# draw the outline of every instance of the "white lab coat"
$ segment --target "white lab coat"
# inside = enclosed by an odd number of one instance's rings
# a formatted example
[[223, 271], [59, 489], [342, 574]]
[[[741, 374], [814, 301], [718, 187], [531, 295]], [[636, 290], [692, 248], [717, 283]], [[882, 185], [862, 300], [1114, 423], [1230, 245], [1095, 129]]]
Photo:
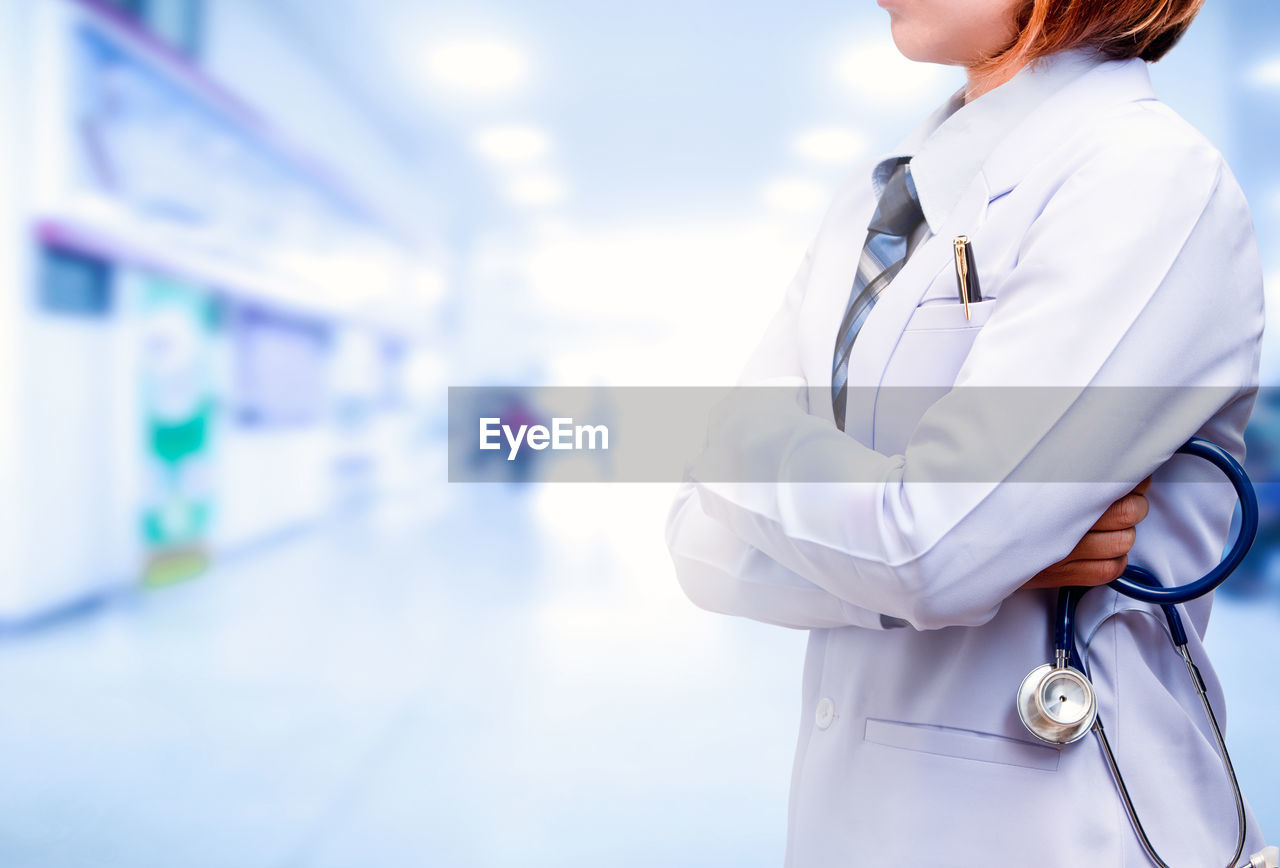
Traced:
[[[1060, 749], [1035, 742], [1017, 718], [1013, 697], [1025, 673], [1050, 659], [1052, 591], [1018, 590], [1037, 571], [1065, 556], [1102, 512], [1134, 483], [913, 482], [993, 447], [1048, 456], [1070, 438], [1089, 438], [1105, 478], [1137, 480], [1159, 467], [1130, 560], [1183, 583], [1213, 565], [1226, 542], [1234, 498], [1226, 485], [1169, 483], [1198, 459], [1170, 455], [1189, 436], [1203, 436], [1243, 458], [1243, 431], [1254, 401], [1263, 318], [1260, 257], [1246, 200], [1218, 150], [1154, 95], [1144, 60], [1109, 60], [1082, 48], [1054, 56], [959, 110], [957, 93], [889, 154], [914, 154], [913, 172], [929, 228], [866, 322], [851, 352], [847, 432], [835, 428], [830, 400], [782, 402], [767, 421], [725, 407], [671, 509], [666, 533], [680, 583], [694, 603], [714, 611], [810, 630], [804, 675], [802, 718], [793, 774], [786, 864], [791, 868], [932, 865], [1145, 866], [1094, 737]], [[1101, 588], [1087, 594], [1077, 622], [1105, 724], [1141, 816], [1158, 850], [1174, 867], [1224, 864], [1235, 841], [1234, 805], [1192, 685], [1153, 609]], [[740, 383], [805, 381], [821, 397], [830, 383], [832, 350], [886, 164], [859, 170], [839, 191]], [[895, 386], [1219, 386], [1232, 399], [1208, 401], [1200, 389], [1164, 392], [1154, 405], [1135, 395], [1132, 413], [1090, 414], [1089, 401], [1054, 405], [1036, 442], [1002, 444], [997, 411], [938, 403], [915, 412], [877, 412], [877, 398]], [[951, 238], [961, 233], [973, 241], [984, 297], [967, 322], [957, 298]], [[1211, 602], [1190, 603], [1191, 646], [1223, 715], [1221, 690], [1201, 644]], [[777, 484], [727, 482], [720, 471], [737, 461], [776, 469]], [[1246, 855], [1263, 846], [1251, 812]], [[832, 484], [806, 482], [814, 468], [831, 468]]]

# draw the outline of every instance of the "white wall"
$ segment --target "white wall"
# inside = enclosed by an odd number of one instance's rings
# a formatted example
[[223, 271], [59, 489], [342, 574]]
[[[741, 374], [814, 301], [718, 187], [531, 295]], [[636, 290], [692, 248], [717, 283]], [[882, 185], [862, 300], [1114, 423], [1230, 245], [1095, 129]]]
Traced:
[[208, 0], [202, 66], [215, 78], [260, 112], [267, 120], [369, 194], [377, 204], [406, 224], [411, 231], [429, 237], [433, 227], [422, 225], [430, 196], [414, 165], [390, 143], [396, 131], [385, 127], [336, 71], [326, 66], [326, 56], [308, 41], [303, 30], [276, 0]]
[[[0, 136], [0, 280], [7, 290], [0, 293], [0, 576], [11, 575], [14, 569], [14, 555], [20, 535], [18, 527], [21, 504], [13, 494], [17, 489], [16, 473], [20, 446], [18, 436], [20, 419], [16, 395], [18, 379], [16, 363], [19, 317], [22, 295], [13, 288], [23, 286], [27, 269], [26, 250], [21, 231], [24, 194], [21, 184], [24, 138], [14, 133], [19, 128], [15, 124], [23, 98], [23, 66], [26, 61], [25, 23], [29, 14], [29, 2], [2, 2], [0, 6], [0, 130], [5, 130]], [[0, 609], [4, 609], [7, 586], [0, 581]]]

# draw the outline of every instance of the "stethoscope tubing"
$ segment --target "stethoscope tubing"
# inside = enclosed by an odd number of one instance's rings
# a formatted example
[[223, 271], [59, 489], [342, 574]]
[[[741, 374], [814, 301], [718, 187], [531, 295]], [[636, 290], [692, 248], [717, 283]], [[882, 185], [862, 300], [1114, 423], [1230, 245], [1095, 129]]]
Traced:
[[1147, 572], [1140, 567], [1129, 566], [1119, 578], [1108, 585], [1118, 592], [1144, 602], [1168, 605], [1187, 602], [1212, 592], [1237, 568], [1247, 554], [1256, 537], [1259, 524], [1259, 509], [1256, 493], [1243, 467], [1223, 448], [1204, 439], [1194, 438], [1175, 451], [1205, 459], [1219, 468], [1231, 483], [1239, 499], [1241, 522], [1236, 538], [1230, 549], [1217, 565], [1202, 577], [1185, 585], [1166, 588], [1144, 582]]
[[[1233, 791], [1237, 818], [1237, 839], [1235, 851], [1225, 868], [1235, 868], [1243, 852], [1247, 833], [1247, 822], [1243, 795], [1219, 724], [1209, 699], [1204, 679], [1191, 656], [1183, 624], [1174, 604], [1164, 604], [1163, 608], [1169, 628], [1170, 637], [1184, 662], [1211, 727], [1220, 761]], [[1171, 868], [1158, 854], [1140, 819], [1106, 734], [1099, 713], [1092, 727], [1120, 796], [1126, 813], [1144, 851], [1157, 868]], [[1075, 606], [1081, 594], [1069, 595], [1060, 594], [1058, 612], [1055, 618], [1055, 641], [1061, 640], [1061, 630], [1068, 630], [1065, 648], [1071, 660], [1078, 660], [1072, 624]], [[1134, 575], [1136, 580], [1157, 584], [1156, 576], [1138, 566]], [[1087, 668], [1081, 660], [1078, 666], [1088, 676]]]

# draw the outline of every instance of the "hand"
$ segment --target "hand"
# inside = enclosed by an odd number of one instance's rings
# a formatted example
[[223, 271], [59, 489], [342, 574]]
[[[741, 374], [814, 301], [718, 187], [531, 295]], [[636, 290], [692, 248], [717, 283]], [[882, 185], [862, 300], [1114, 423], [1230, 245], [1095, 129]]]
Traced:
[[1067, 557], [1043, 570], [1021, 587], [1025, 589], [1054, 588], [1069, 586], [1099, 586], [1118, 578], [1127, 566], [1127, 556], [1136, 539], [1136, 527], [1148, 514], [1149, 504], [1145, 495], [1151, 484], [1151, 477], [1147, 477], [1129, 493], [1113, 503], [1085, 535]]

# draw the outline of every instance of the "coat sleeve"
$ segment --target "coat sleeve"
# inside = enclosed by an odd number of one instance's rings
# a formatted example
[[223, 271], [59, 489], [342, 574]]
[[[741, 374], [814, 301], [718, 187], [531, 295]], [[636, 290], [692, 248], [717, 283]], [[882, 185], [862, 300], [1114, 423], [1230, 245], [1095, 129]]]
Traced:
[[[666, 539], [680, 585], [692, 602], [709, 611], [746, 617], [772, 624], [796, 628], [860, 626], [882, 629], [893, 624], [811, 582], [749, 544], [705, 511], [692, 481], [688, 479], [680, 486], [666, 520]], [[796, 345], [796, 314], [809, 278], [812, 246], [786, 291], [784, 299], [739, 377], [739, 385], [802, 379]]]
[[730, 529], [705, 514], [693, 482], [684, 482], [677, 493], [666, 523], [667, 542], [681, 588], [693, 603], [708, 611], [751, 618], [765, 623], [803, 629], [854, 626], [883, 628], [879, 615], [849, 603], [804, 578], [736, 536]]
[[[1169, 459], [1179, 446], [1255, 386], [1262, 324], [1260, 263], [1248, 207], [1219, 153], [1205, 142], [1151, 137], [1135, 148], [1118, 143], [1080, 160], [1048, 200], [1020, 243], [1018, 259], [959, 373], [956, 385], [926, 410], [902, 454], [878, 454], [818, 417], [774, 401], [763, 414], [757, 401], [728, 398], [712, 416], [706, 448], [689, 471], [702, 509], [740, 539], [844, 602], [905, 620], [918, 629], [982, 624], [994, 616], [1003, 600], [1043, 567], [1062, 559], [1112, 502]], [[1242, 440], [1222, 444], [1241, 457]], [[777, 485], [740, 482], [767, 477]]]

